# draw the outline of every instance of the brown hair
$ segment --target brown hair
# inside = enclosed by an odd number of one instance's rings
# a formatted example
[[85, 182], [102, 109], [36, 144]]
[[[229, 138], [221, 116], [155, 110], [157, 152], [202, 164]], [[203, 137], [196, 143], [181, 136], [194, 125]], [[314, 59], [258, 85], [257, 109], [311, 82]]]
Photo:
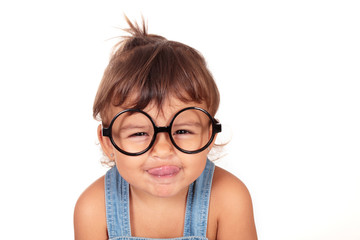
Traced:
[[214, 116], [219, 106], [219, 93], [215, 81], [206, 66], [206, 62], [200, 53], [194, 49], [184, 44], [177, 42], [168, 40], [161, 36], [148, 34], [144, 19], [142, 22], [142, 29], [137, 23], [133, 24], [125, 17], [130, 28], [125, 30], [132, 35], [123, 38], [115, 47], [107, 67], [105, 71], [96, 96], [93, 108], [93, 116], [95, 119], [102, 120], [104, 125], [108, 125], [110, 120], [108, 114], [110, 106], [122, 106], [127, 103], [131, 99], [130, 107], [138, 109], [144, 109], [150, 103], [155, 103], [160, 110], [166, 98], [174, 96], [180, 100], [186, 102], [194, 101], [200, 103], [205, 103], [208, 108], [207, 110]]

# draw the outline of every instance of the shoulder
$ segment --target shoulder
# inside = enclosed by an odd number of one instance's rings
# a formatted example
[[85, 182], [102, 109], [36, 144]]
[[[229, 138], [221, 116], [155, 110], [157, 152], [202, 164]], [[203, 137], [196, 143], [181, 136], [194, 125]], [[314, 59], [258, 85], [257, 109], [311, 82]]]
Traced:
[[229, 172], [221, 168], [216, 166], [214, 172], [212, 188], [212, 193], [215, 194], [215, 197], [226, 205], [231, 202], [237, 202], [241, 201], [244, 204], [248, 205], [251, 201], [250, 195], [248, 190], [244, 183], [239, 179], [235, 176]]
[[252, 202], [250, 194], [244, 183], [232, 174], [225, 170], [219, 167], [216, 167], [214, 172], [211, 199], [213, 211], [217, 221], [217, 239], [257, 239], [255, 226], [253, 212]]
[[75, 207], [74, 214], [74, 224], [75, 240], [89, 239], [87, 240], [96, 239], [107, 239], [106, 220], [105, 198], [104, 181], [104, 176], [97, 180], [92, 184], [82, 193], [77, 202]]

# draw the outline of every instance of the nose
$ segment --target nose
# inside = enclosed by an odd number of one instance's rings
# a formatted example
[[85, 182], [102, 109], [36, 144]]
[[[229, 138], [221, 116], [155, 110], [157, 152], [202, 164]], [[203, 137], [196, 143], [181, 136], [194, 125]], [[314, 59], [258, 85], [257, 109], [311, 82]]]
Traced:
[[166, 158], [173, 154], [174, 148], [171, 141], [169, 136], [167, 132], [159, 132], [156, 137], [156, 138], [155, 142], [151, 150], [151, 155], [152, 153], [153, 157], [162, 158]]

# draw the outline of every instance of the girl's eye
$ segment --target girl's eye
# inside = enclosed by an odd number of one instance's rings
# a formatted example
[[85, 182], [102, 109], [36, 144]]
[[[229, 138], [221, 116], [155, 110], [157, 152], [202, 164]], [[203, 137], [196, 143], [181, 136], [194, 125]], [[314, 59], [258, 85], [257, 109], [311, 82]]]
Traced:
[[132, 137], [138, 137], [147, 136], [149, 135], [145, 132], [139, 132], [135, 133], [129, 136]]
[[185, 134], [190, 134], [191, 132], [187, 130], [178, 130], [174, 132], [174, 135], [179, 135], [182, 134], [180, 135]]

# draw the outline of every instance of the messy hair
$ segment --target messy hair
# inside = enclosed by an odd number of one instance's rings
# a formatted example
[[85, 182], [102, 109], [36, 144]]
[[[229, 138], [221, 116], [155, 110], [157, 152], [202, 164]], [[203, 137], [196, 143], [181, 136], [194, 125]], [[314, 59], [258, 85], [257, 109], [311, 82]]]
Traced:
[[161, 109], [165, 101], [170, 97], [175, 97], [184, 102], [188, 102], [205, 103], [210, 114], [214, 116], [217, 111], [220, 99], [218, 89], [202, 55], [196, 50], [184, 44], [175, 41], [171, 41], [159, 35], [148, 34], [146, 25], [143, 18], [141, 28], [135, 21], [134, 25], [126, 16], [125, 18], [130, 28], [124, 30], [131, 36], [124, 36], [115, 46], [108, 65], [105, 71], [97, 93], [93, 107], [93, 117], [98, 120], [101, 120], [104, 126], [108, 125], [111, 119], [109, 115], [109, 110], [111, 106], [120, 106], [130, 108], [143, 109], [147, 107], [150, 103]]

